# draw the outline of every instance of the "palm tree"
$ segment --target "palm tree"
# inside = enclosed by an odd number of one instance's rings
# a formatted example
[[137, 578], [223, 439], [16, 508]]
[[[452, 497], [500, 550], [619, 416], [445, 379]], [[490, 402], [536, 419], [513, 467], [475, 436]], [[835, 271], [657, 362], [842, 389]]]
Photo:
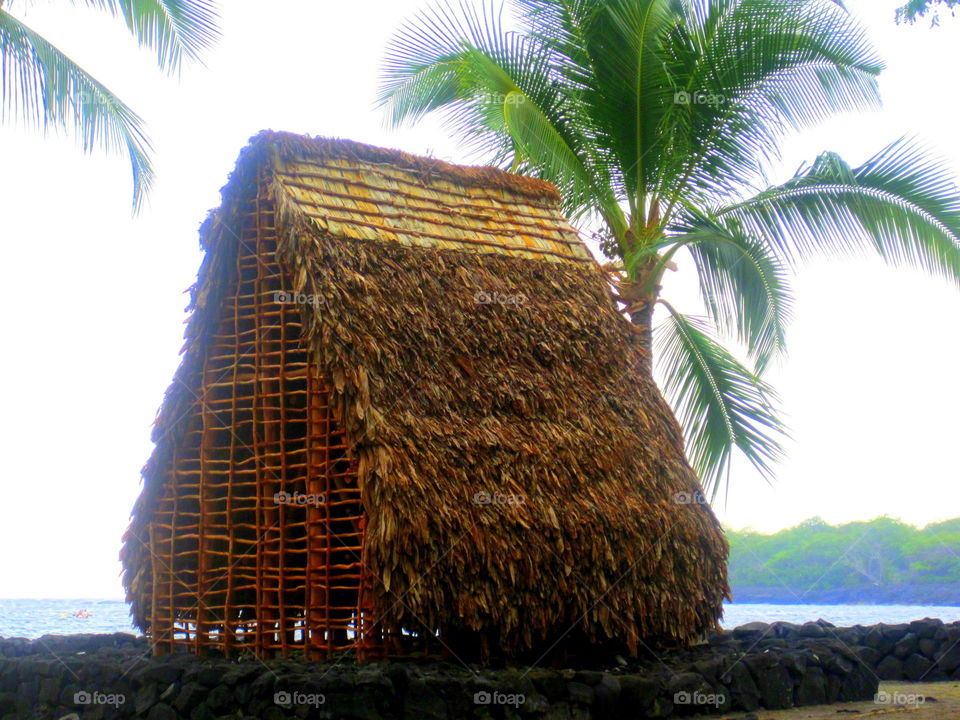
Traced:
[[932, 25], [939, 25], [939, 8], [942, 4], [954, 14], [955, 8], [960, 5], [960, 0], [909, 0], [909, 2], [897, 10], [896, 15], [897, 22], [906, 22], [912, 24], [919, 18], [925, 17], [928, 13], [932, 13]]
[[[86, 152], [98, 147], [110, 151], [118, 150], [128, 155], [132, 166], [135, 209], [139, 207], [152, 182], [153, 172], [149, 156], [150, 146], [140, 118], [108, 89], [8, 10], [15, 4], [13, 0], [0, 0], [0, 104], [3, 120], [18, 120], [28, 126], [71, 130], [79, 137]], [[83, 0], [90, 7], [121, 17], [139, 44], [155, 50], [159, 67], [171, 73], [178, 72], [185, 57], [193, 60], [219, 36], [215, 0]]]
[[[684, 427], [690, 458], [712, 499], [728, 483], [732, 455], [739, 450], [767, 479], [782, 450], [783, 431], [772, 388], [761, 378], [764, 370], [783, 353], [792, 304], [788, 273], [807, 257], [875, 251], [894, 265], [912, 265], [960, 282], [960, 196], [946, 168], [910, 140], [896, 141], [860, 167], [852, 167], [836, 154], [826, 152], [784, 184], [771, 187], [761, 181], [785, 134], [814, 125], [831, 114], [879, 106], [877, 76], [883, 68], [862, 30], [837, 0], [513, 0], [513, 30], [505, 27], [502, 8], [445, 5], [423, 12], [401, 29], [388, 48], [380, 100], [394, 126], [437, 112], [468, 148], [507, 168], [548, 179], [559, 187], [572, 220], [600, 229], [604, 253], [622, 262], [614, 279], [650, 358], [656, 349], [665, 391]], [[662, 276], [682, 250], [693, 259], [707, 316], [683, 315], [661, 295]], [[653, 311], [657, 304], [669, 311], [653, 345]], [[732, 337], [742, 345], [744, 362], [717, 341], [716, 336]]]

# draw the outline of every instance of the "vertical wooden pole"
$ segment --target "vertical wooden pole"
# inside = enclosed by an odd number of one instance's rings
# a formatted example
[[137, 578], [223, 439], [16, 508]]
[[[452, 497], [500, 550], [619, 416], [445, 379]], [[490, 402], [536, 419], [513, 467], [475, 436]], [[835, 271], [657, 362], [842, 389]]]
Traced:
[[179, 458], [178, 448], [174, 446], [171, 459], [172, 475], [170, 484], [171, 492], [171, 512], [168, 548], [169, 552], [167, 557], [168, 589], [167, 605], [168, 619], [168, 624], [165, 630], [168, 637], [168, 647], [171, 652], [175, 649], [176, 638], [175, 633], [175, 619], [176, 607], [174, 586], [177, 569], [176, 546], [176, 541], [178, 526], [178, 486], [180, 481], [178, 472]]
[[209, 458], [215, 441], [215, 419], [210, 403], [210, 386], [213, 381], [209, 371], [209, 352], [204, 358], [199, 395], [199, 399], [202, 430], [199, 455], [198, 506], [199, 514], [197, 536], [197, 569], [195, 591], [195, 619], [194, 652], [198, 655], [204, 654], [206, 649], [206, 598], [208, 587], [208, 562], [207, 543], [208, 521], [207, 509], [209, 486], [212, 480]]
[[232, 323], [233, 329], [230, 340], [233, 346], [233, 355], [231, 375], [230, 408], [230, 443], [228, 464], [226, 473], [227, 483], [226, 491], [227, 495], [225, 512], [228, 537], [228, 551], [226, 561], [226, 588], [223, 612], [223, 648], [225, 657], [230, 658], [235, 637], [235, 628], [233, 603], [235, 588], [235, 569], [237, 565], [236, 533], [237, 529], [234, 514], [234, 485], [241, 480], [235, 472], [237, 465], [237, 435], [239, 431], [238, 412], [238, 376], [240, 372], [240, 308], [239, 299], [243, 289], [242, 251], [238, 249], [235, 259], [236, 284], [233, 299]]

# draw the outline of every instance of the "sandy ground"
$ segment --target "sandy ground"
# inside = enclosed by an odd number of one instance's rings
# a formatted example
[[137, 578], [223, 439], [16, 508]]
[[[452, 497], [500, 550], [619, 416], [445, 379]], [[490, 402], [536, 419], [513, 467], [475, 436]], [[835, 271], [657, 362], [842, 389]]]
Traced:
[[758, 711], [754, 716], [743, 712], [722, 716], [731, 720], [741, 720], [745, 718], [755, 718], [762, 720], [850, 720], [861, 718], [920, 720], [960, 720], [960, 682], [950, 681], [935, 683], [901, 683], [885, 682], [881, 684], [878, 702], [871, 701], [807, 707], [781, 711]]

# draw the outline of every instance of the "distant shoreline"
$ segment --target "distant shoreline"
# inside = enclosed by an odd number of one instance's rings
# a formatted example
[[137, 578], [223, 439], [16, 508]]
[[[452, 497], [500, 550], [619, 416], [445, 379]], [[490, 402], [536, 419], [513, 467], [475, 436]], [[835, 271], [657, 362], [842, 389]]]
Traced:
[[732, 587], [733, 603], [740, 604], [802, 605], [882, 605], [959, 607], [958, 598], [960, 598], [960, 585], [950, 584], [923, 586], [911, 585], [863, 586], [832, 589], [815, 590], [805, 593], [800, 600], [794, 595], [785, 594], [783, 588], [739, 586]]

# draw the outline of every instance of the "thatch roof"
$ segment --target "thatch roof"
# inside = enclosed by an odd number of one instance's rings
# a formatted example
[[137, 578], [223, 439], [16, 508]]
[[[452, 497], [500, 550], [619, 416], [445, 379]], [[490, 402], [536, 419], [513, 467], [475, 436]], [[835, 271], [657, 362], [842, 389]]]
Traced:
[[600, 269], [559, 211], [557, 192], [549, 184], [487, 168], [468, 168], [351, 142], [263, 132], [244, 150], [223, 194], [223, 204], [202, 227], [201, 244], [207, 253], [194, 292], [184, 360], [153, 431], [157, 449], [144, 470], [144, 486], [124, 549], [125, 581], [135, 618], [142, 624], [149, 610], [137, 591], [147, 566], [137, 538], [143, 535], [172, 450], [195, 398], [204, 341], [231, 270], [231, 245], [236, 243], [234, 210], [265, 172], [277, 209], [278, 259], [290, 278], [291, 290], [322, 299], [303, 306], [306, 338], [333, 388], [359, 474], [367, 520], [367, 561], [376, 579], [375, 597], [386, 628], [491, 630], [505, 652], [523, 650], [575, 627], [589, 637], [687, 641], [715, 627], [727, 589], [725, 564], [727, 546], [716, 518], [704, 503], [677, 503], [677, 497], [695, 497], [701, 487], [684, 457], [681, 431], [651, 378], [638, 370], [642, 353], [635, 334], [617, 308]]

